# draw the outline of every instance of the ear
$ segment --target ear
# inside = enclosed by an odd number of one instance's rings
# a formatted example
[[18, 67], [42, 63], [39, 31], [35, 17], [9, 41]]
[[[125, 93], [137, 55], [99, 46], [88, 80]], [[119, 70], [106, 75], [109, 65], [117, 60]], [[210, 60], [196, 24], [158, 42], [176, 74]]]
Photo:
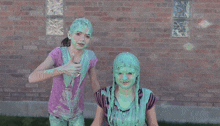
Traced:
[[69, 30], [67, 34], [69, 40], [70, 39], [71, 41], [71, 34]]

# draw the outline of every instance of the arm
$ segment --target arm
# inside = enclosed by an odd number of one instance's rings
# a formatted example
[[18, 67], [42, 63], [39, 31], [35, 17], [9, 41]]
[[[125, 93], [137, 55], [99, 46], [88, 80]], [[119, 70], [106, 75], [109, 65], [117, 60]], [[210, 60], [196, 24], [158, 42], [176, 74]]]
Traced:
[[94, 67], [90, 69], [89, 72], [91, 82], [91, 86], [93, 90], [93, 93], [97, 92], [100, 88], [99, 81], [98, 83], [96, 75], [96, 71], [95, 67]]
[[152, 108], [147, 111], [146, 116], [147, 121], [149, 126], [159, 126], [157, 122], [157, 120], [155, 110], [155, 106], [152, 107]]
[[94, 122], [90, 125], [93, 126], [102, 126], [103, 118], [104, 112], [102, 108], [98, 105], [97, 104], [97, 108], [95, 118], [93, 121]]
[[52, 78], [56, 76], [58, 76], [65, 73], [66, 74], [70, 76], [73, 76], [77, 74], [81, 69], [81, 64], [74, 64], [73, 62], [74, 56], [71, 57], [71, 59], [67, 65], [66, 65], [51, 69], [49, 68], [52, 68], [54, 64], [52, 57], [50, 55], [45, 59], [46, 60], [42, 63], [30, 74], [28, 79], [29, 83], [34, 83], [46, 80], [50, 78]]
[[[60, 74], [57, 70], [53, 69], [52, 69], [49, 68], [52, 68], [54, 64], [53, 60], [52, 60], [51, 56], [48, 56], [43, 63], [42, 63], [30, 74], [28, 79], [29, 81], [29, 83], [34, 83], [46, 80], [53, 77], [60, 75]], [[49, 69], [51, 69], [47, 72], [44, 71], [46, 70]], [[49, 71], [51, 71], [51, 73], [49, 73]]]

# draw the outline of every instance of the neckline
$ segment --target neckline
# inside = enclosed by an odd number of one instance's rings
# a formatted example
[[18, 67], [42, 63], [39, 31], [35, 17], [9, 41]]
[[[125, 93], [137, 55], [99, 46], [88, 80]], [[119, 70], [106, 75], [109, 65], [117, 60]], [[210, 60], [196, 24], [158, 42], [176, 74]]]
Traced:
[[[86, 50], [85, 48], [80, 56], [80, 62], [79, 60], [78, 64], [81, 64], [82, 58], [83, 57]], [[68, 56], [66, 57], [68, 57], [68, 61], [71, 59], [70, 54], [68, 47], [67, 48], [67, 52]], [[75, 63], [75, 62], [74, 61], [74, 63]]]
[[[115, 100], [115, 104], [118, 108], [120, 110], [124, 112], [124, 111], [128, 111], [133, 107], [135, 103], [134, 104], [135, 100], [135, 97], [134, 99], [130, 104], [128, 108], [123, 108], [119, 103], [115, 95], [114, 94]], [[138, 91], [143, 89], [142, 88], [137, 91], [139, 92], [138, 93], [140, 92]], [[112, 88], [109, 88], [109, 92], [110, 90]], [[138, 95], [138, 100], [139, 98], [139, 93]], [[112, 93], [112, 92], [111, 91], [111, 93]]]

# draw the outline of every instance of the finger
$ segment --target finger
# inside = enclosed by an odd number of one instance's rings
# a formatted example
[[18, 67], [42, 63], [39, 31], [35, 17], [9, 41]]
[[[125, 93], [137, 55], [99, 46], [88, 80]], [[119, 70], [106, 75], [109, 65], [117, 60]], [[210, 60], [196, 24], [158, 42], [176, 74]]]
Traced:
[[74, 64], [75, 68], [81, 68], [82, 65], [80, 64]]

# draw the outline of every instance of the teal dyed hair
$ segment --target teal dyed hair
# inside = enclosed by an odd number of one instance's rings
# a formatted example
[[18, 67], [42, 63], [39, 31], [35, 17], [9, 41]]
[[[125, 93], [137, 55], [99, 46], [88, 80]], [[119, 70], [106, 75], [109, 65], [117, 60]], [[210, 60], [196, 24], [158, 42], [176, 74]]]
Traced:
[[115, 74], [115, 73], [119, 68], [124, 67], [131, 67], [135, 68], [137, 77], [139, 74], [140, 76], [140, 68], [139, 61], [136, 56], [128, 52], [125, 52], [121, 53], [118, 55], [116, 57], [113, 64], [113, 74]]
[[115, 96], [114, 91], [115, 93], [115, 87], [116, 83], [115, 76], [117, 70], [121, 67], [131, 67], [135, 69], [136, 78], [135, 93], [135, 107], [136, 111], [134, 116], [136, 119], [136, 124], [138, 124], [139, 120], [138, 118], [139, 114], [138, 96], [139, 85], [140, 77], [140, 66], [139, 61], [136, 56], [128, 52], [123, 52], [116, 56], [116, 57], [113, 64], [113, 83], [111, 93], [110, 100], [110, 104], [108, 110], [108, 121], [110, 125], [114, 125], [112, 114], [114, 108]]
[[75, 29], [78, 29], [79, 27], [83, 28], [87, 28], [88, 27], [90, 35], [90, 37], [92, 37], [93, 29], [91, 22], [87, 19], [85, 18], [79, 18], [75, 20], [70, 27], [70, 32], [71, 34], [75, 32]]

